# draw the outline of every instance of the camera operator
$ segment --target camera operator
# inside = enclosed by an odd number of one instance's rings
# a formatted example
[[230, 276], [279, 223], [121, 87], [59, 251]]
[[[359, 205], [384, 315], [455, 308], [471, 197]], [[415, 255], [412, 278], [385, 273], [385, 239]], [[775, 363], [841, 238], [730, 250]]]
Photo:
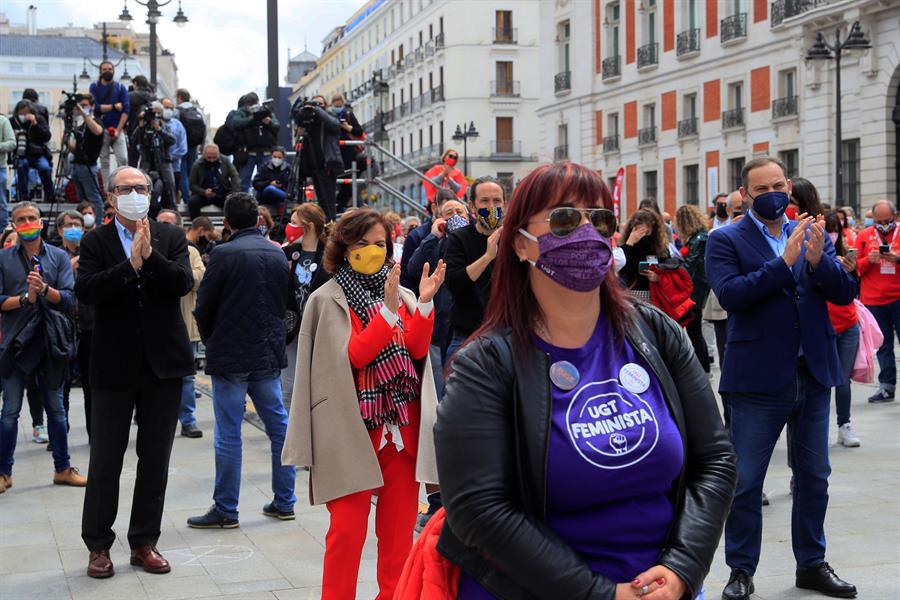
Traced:
[[51, 132], [45, 119], [37, 115], [33, 103], [23, 99], [16, 104], [14, 111], [15, 117], [11, 123], [16, 136], [15, 163], [17, 171], [17, 200], [21, 202], [29, 199], [28, 170], [33, 168], [38, 171], [43, 189], [45, 201], [50, 201], [55, 195], [52, 177], [51, 156], [46, 144], [51, 138]]
[[138, 75], [133, 78], [132, 83], [132, 88], [128, 94], [130, 109], [128, 115], [127, 126], [129, 142], [128, 145], [128, 164], [133, 167], [137, 167], [140, 155], [138, 147], [138, 136], [134, 134], [138, 126], [140, 115], [156, 98], [148, 81], [144, 75]]
[[79, 201], [90, 201], [95, 207], [95, 211], [99, 214], [103, 209], [103, 201], [97, 177], [99, 169], [98, 160], [103, 141], [103, 127], [93, 115], [92, 110], [93, 98], [89, 95], [78, 95], [73, 124], [73, 128], [68, 141], [68, 150], [73, 153], [71, 177], [77, 192]]
[[130, 112], [130, 101], [128, 91], [124, 85], [114, 81], [115, 71], [114, 65], [108, 61], [104, 61], [99, 66], [100, 76], [98, 81], [91, 84], [89, 91], [95, 101], [94, 112], [99, 115], [105, 131], [100, 156], [100, 161], [105, 181], [109, 181], [110, 165], [109, 156], [112, 151], [115, 155], [117, 167], [127, 165], [127, 141], [123, 131]]
[[229, 194], [240, 190], [240, 181], [238, 173], [235, 167], [228, 158], [221, 155], [217, 144], [209, 144], [204, 147], [202, 159], [195, 162], [190, 175], [191, 196], [188, 205], [190, 218], [193, 220], [200, 216], [202, 207], [213, 204], [222, 209], [226, 198]]
[[285, 161], [285, 149], [280, 146], [275, 146], [271, 152], [271, 158], [257, 173], [253, 180], [253, 187], [257, 194], [258, 201], [261, 205], [269, 207], [276, 212], [280, 212], [283, 206], [291, 170], [290, 164]]
[[14, 156], [16, 148], [16, 137], [9, 119], [0, 113], [0, 231], [5, 230], [9, 223], [8, 208], [7, 173], [6, 165], [10, 155]]
[[191, 195], [189, 181], [189, 176], [194, 163], [206, 140], [207, 131], [205, 118], [197, 105], [192, 102], [190, 92], [182, 88], [176, 91], [176, 107], [177, 117], [185, 129], [187, 137], [187, 152], [182, 159], [181, 170], [182, 177], [178, 183], [182, 196], [182, 201], [187, 203]]
[[247, 160], [240, 165], [241, 191], [250, 190], [254, 169], [262, 169], [266, 164], [271, 156], [270, 149], [277, 144], [277, 137], [280, 129], [280, 125], [268, 102], [260, 103], [258, 95], [252, 92], [244, 97], [243, 104], [232, 116], [231, 124], [246, 146]]
[[[175, 137], [176, 143], [170, 148], [170, 155], [175, 185], [172, 189], [171, 196], [174, 202], [176, 199], [176, 191], [182, 188], [180, 184], [182, 177], [187, 178], [190, 173], [183, 170], [183, 160], [188, 151], [188, 137], [185, 128], [180, 120], [178, 119], [174, 104], [170, 98], [164, 98], [161, 102], [163, 107], [162, 116], [164, 122], [164, 126], [168, 127], [170, 132]], [[189, 196], [183, 196], [182, 201], [187, 204]]]
[[150, 212], [150, 216], [154, 218], [161, 208], [175, 208], [174, 197], [175, 184], [172, 166], [171, 149], [175, 144], [176, 140], [170, 129], [162, 121], [163, 105], [155, 100], [141, 115], [138, 130], [140, 155], [139, 168], [149, 173], [153, 182], [152, 202]]
[[[332, 99], [331, 112], [338, 118], [341, 127], [340, 140], [364, 140], [364, 131], [354, 114], [351, 106], [346, 103], [342, 94], [335, 94]], [[349, 171], [353, 163], [363, 151], [364, 146], [340, 146], [344, 170]], [[346, 209], [352, 197], [352, 186], [348, 184], [339, 184], [336, 201], [336, 213], [342, 213]]]
[[343, 129], [338, 118], [326, 110], [328, 104], [323, 96], [317, 95], [307, 102], [299, 98], [292, 108], [291, 114], [298, 128], [298, 134], [303, 136], [303, 143], [299, 158], [303, 177], [312, 177], [317, 200], [325, 212], [327, 223], [336, 219], [336, 179], [338, 174], [343, 171], [344, 165], [339, 144], [340, 134]]
[[43, 117], [49, 125], [50, 119], [49, 112], [46, 106], [42, 105], [39, 101], [39, 96], [36, 90], [32, 88], [26, 88], [22, 93], [22, 98], [31, 101], [34, 107], [36, 115]]

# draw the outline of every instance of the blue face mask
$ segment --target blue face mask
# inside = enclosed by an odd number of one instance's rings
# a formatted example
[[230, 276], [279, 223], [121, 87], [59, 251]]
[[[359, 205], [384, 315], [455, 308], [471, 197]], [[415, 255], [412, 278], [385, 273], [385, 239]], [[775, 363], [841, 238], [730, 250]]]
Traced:
[[870, 227], [874, 224], [874, 220], [870, 217], [866, 217], [864, 220], [864, 226], [866, 227]]
[[332, 110], [337, 116], [343, 116], [345, 109], [343, 106], [339, 107], [334, 106], [333, 105]]
[[789, 203], [789, 197], [787, 193], [779, 191], [774, 191], [761, 194], [754, 198], [751, 196], [753, 203], [752, 208], [759, 216], [766, 220], [773, 221], [780, 219], [784, 215]]
[[83, 234], [83, 230], [78, 227], [70, 227], [72, 228], [65, 229], [63, 233], [63, 239], [71, 243], [79, 243], [82, 238]]
[[447, 218], [446, 227], [447, 231], [453, 231], [467, 226], [470, 222], [464, 216], [458, 215], [454, 215], [448, 219]]

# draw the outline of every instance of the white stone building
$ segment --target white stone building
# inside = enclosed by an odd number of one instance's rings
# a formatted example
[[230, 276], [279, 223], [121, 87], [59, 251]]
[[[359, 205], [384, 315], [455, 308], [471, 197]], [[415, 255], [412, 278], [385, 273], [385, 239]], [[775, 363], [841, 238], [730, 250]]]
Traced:
[[[867, 207], [879, 197], [897, 201], [900, 112], [900, 2], [873, 0], [548, 0], [541, 2], [541, 97], [539, 114], [541, 160], [566, 157], [601, 170], [608, 181], [624, 166], [626, 175], [622, 198], [624, 215], [633, 211], [640, 199], [653, 196], [670, 212], [686, 201], [706, 207], [717, 192], [736, 190], [742, 165], [756, 154], [781, 156], [793, 176], [804, 176], [816, 185], [824, 202]], [[842, 28], [842, 39], [857, 19], [873, 48], [843, 53], [841, 67], [843, 184], [840, 194], [835, 191], [835, 61], [808, 61], [804, 58], [820, 30], [833, 42], [836, 27]]]

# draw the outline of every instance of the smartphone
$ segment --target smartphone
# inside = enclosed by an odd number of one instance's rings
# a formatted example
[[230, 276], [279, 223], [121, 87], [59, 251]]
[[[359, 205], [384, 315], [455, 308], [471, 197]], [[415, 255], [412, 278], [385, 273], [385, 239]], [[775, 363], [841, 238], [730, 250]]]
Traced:
[[648, 271], [651, 264], [649, 261], [640, 261], [639, 264], [638, 268], [639, 272], [641, 272]]
[[890, 246], [887, 244], [881, 244], [879, 248], [879, 252], [882, 254], [889, 254], [890, 252]]
[[851, 258], [855, 259], [857, 255], [857, 249], [855, 248], [850, 248], [846, 250], [845, 255], [847, 258]]
[[34, 256], [32, 259], [33, 263], [33, 267], [36, 267], [39, 274], [43, 275], [43, 271], [42, 267], [41, 262], [38, 256]]

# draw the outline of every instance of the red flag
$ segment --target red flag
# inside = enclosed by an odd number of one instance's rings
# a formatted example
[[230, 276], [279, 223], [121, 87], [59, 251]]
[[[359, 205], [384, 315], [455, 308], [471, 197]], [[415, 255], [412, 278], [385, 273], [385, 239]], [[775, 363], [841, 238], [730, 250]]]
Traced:
[[625, 171], [623, 167], [618, 170], [615, 180], [614, 187], [612, 191], [613, 205], [613, 210], [617, 221], [620, 219], [620, 197], [622, 185], [624, 179]]

